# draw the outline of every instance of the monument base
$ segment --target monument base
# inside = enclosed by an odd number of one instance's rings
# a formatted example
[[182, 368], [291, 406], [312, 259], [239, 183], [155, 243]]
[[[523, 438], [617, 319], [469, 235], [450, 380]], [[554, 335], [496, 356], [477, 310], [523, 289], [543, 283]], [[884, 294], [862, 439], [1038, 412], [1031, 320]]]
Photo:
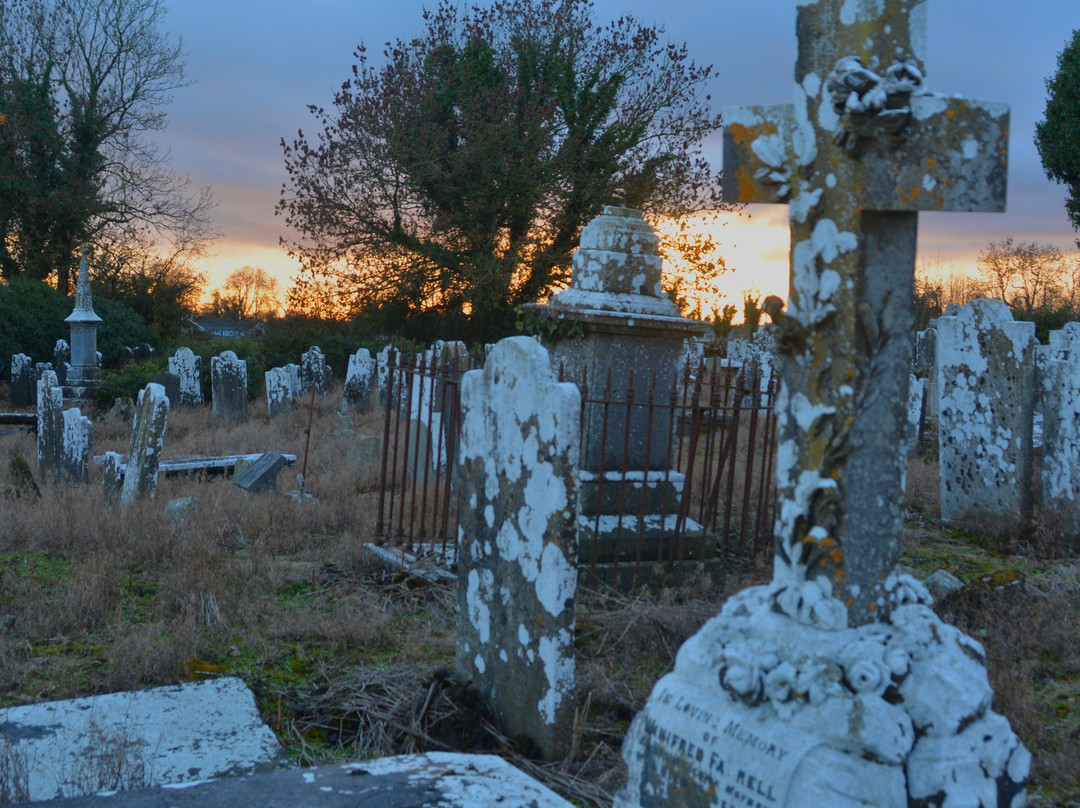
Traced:
[[1031, 757], [1004, 719], [990, 710], [991, 694], [981, 645], [935, 615], [926, 588], [908, 576], [893, 576], [889, 582], [897, 603], [886, 621], [852, 628], [828, 626], [845, 609], [810, 582], [799, 589], [798, 620], [776, 611], [777, 584], [747, 589], [729, 600], [721, 612], [680, 648], [674, 671], [659, 681], [642, 712], [635, 718], [622, 750], [629, 769], [628, 783], [615, 800], [616, 808], [743, 805], [773, 808], [835, 808], [963, 805], [1022, 806]]

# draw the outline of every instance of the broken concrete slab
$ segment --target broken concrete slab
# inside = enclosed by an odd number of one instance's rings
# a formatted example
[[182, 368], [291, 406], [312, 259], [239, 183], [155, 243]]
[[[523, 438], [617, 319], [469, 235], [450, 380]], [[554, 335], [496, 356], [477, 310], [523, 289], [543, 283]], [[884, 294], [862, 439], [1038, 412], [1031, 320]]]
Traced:
[[8, 761], [18, 764], [13, 770], [26, 773], [16, 786], [17, 800], [38, 801], [118, 789], [189, 783], [227, 775], [272, 771], [287, 765], [287, 757], [272, 732], [262, 723], [251, 692], [238, 677], [24, 706], [0, 710], [0, 748]]
[[428, 753], [353, 763], [225, 779], [180, 787], [147, 789], [106, 795], [57, 800], [47, 803], [52, 808], [218, 808], [269, 808], [286, 805], [313, 808], [468, 808], [497, 805], [501, 808], [571, 808], [571, 804], [505, 761], [495, 756], [448, 753]]

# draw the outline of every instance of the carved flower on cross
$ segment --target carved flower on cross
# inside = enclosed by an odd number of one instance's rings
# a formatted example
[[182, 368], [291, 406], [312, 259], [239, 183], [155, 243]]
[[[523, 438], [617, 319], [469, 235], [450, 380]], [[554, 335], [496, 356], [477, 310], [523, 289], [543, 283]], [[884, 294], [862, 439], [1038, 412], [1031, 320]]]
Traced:
[[859, 137], [873, 137], [896, 134], [906, 126], [911, 116], [909, 101], [911, 94], [924, 93], [924, 78], [916, 63], [909, 61], [897, 61], [887, 69], [883, 77], [868, 68], [857, 57], [849, 56], [840, 59], [827, 79], [826, 85], [834, 110], [840, 117], [841, 123], [836, 135], [836, 143], [850, 150], [855, 149]]

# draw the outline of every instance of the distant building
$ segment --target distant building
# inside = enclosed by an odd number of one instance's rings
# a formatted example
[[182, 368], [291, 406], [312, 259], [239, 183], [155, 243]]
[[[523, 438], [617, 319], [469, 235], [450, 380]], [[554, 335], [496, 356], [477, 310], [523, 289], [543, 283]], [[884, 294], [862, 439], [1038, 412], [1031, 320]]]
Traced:
[[189, 318], [194, 333], [207, 333], [217, 337], [234, 338], [253, 337], [261, 337], [265, 332], [265, 327], [263, 323], [254, 320], [242, 321], [226, 317], [201, 316]]

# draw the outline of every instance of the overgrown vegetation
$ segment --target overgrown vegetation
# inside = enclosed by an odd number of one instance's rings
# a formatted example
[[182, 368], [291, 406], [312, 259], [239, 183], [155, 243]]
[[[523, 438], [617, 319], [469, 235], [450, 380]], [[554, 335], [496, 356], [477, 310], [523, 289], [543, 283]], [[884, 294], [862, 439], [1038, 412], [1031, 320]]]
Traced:
[[[345, 462], [354, 437], [338, 424], [339, 394], [316, 399], [306, 486], [320, 504], [302, 507], [286, 495], [295, 485], [296, 467], [281, 470], [277, 493], [251, 498], [225, 479], [161, 478], [156, 499], [120, 510], [105, 504], [100, 486], [42, 485], [43, 499], [0, 497], [0, 707], [220, 676], [238, 675], [254, 690], [262, 715], [299, 762], [311, 763], [431, 749], [487, 750], [503, 754], [581, 805], [607, 805], [625, 775], [618, 749], [628, 726], [682, 643], [738, 588], [767, 580], [767, 558], [718, 588], [703, 577], [678, 590], [634, 592], [586, 591], [579, 597], [577, 627], [579, 721], [568, 758], [553, 764], [535, 763], [519, 741], [504, 737], [470, 688], [452, 678], [456, 595], [453, 584], [433, 584], [374, 565], [361, 547], [374, 533], [377, 469]], [[1074, 754], [1080, 735], [1080, 574], [1075, 551], [1054, 543], [1046, 520], [991, 539], [979, 532], [962, 534], [938, 529], [936, 460], [924, 454], [909, 465], [904, 564], [921, 577], [946, 568], [969, 586], [938, 609], [986, 645], [997, 710], [1005, 714], [1035, 755], [1032, 804], [1065, 806], [1080, 799], [1080, 764]], [[259, 401], [246, 425], [216, 423], [207, 408], [170, 413], [165, 456], [275, 450], [302, 455], [308, 413], [302, 409], [271, 422]], [[131, 427], [113, 417], [95, 422], [95, 451], [126, 451]], [[35, 457], [33, 438], [25, 432], [0, 434], [0, 470], [15, 456]], [[165, 503], [185, 495], [199, 499], [196, 518], [177, 525], [165, 515]], [[356, 431], [379, 435], [382, 414], [356, 419]]]

